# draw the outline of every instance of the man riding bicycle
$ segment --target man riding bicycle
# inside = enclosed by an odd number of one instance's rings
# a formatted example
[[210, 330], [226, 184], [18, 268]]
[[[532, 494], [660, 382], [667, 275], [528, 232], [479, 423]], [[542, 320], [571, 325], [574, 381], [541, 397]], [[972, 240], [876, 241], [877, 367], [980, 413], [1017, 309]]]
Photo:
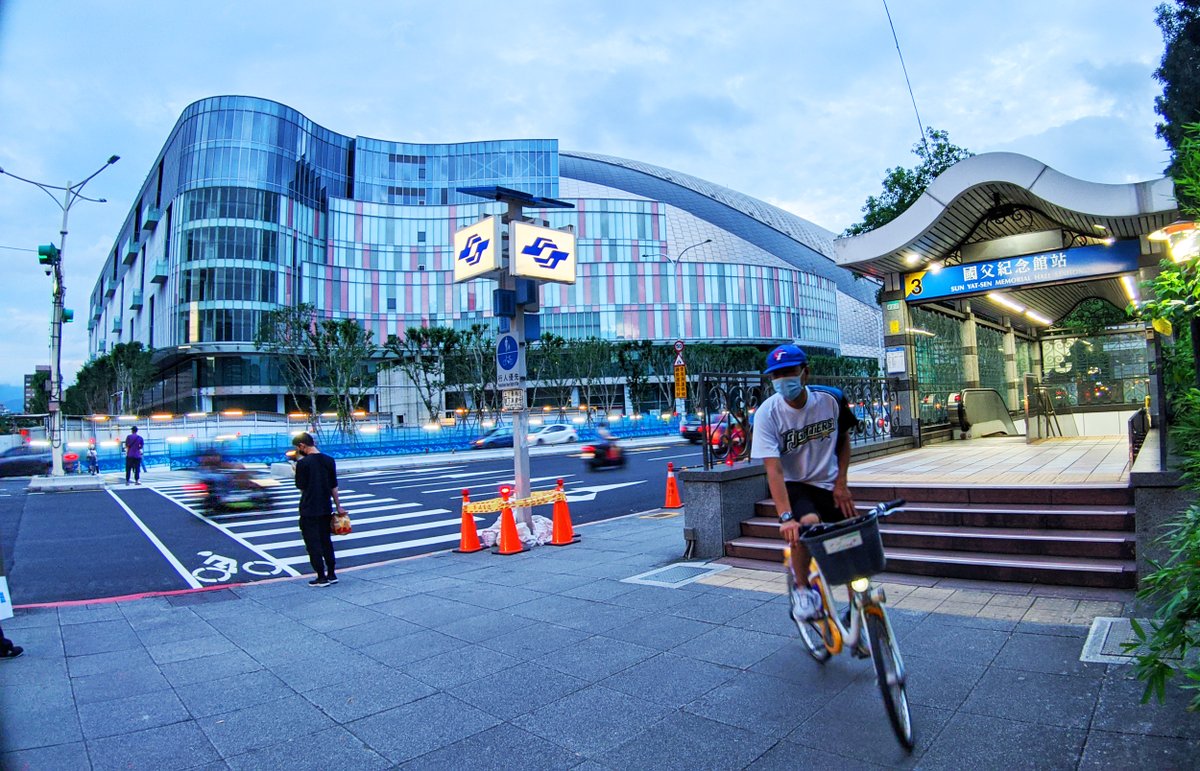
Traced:
[[764, 401], [755, 413], [751, 457], [763, 460], [770, 492], [781, 522], [781, 534], [791, 547], [791, 564], [796, 586], [791, 599], [793, 614], [800, 620], [812, 619], [819, 614], [822, 604], [819, 592], [809, 586], [808, 569], [810, 558], [809, 551], [799, 539], [801, 532], [820, 522], [835, 522], [856, 516], [853, 499], [847, 484], [847, 476], [850, 457], [850, 432], [858, 422], [840, 389], [821, 386], [808, 386], [809, 370], [806, 353], [796, 345], [786, 344], [777, 347], [768, 354], [764, 373], [771, 376], [776, 393]]

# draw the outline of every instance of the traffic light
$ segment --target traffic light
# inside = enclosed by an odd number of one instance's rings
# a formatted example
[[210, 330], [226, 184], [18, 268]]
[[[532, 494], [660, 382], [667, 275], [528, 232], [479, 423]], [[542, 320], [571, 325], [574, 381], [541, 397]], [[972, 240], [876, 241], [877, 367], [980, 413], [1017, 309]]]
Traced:
[[59, 259], [59, 250], [53, 243], [38, 246], [39, 263], [45, 266], [50, 266], [56, 264]]
[[73, 322], [74, 318], [74, 313], [73, 309], [63, 308], [62, 311], [62, 323], [69, 323]]

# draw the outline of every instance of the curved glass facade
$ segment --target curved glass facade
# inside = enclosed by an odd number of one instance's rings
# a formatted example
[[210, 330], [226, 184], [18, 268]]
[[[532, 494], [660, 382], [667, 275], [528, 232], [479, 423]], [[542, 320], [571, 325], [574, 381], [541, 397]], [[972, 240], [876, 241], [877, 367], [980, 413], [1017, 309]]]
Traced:
[[[212, 97], [186, 107], [144, 183], [92, 293], [89, 323], [91, 351], [99, 354], [116, 343], [139, 340], [162, 349], [183, 347], [175, 358], [254, 356], [253, 339], [264, 310], [310, 302], [328, 317], [358, 319], [381, 341], [412, 326], [492, 324], [492, 281], [452, 282], [453, 231], [504, 207], [458, 192], [459, 187], [499, 185], [570, 202], [575, 208], [527, 212], [555, 227], [574, 226], [578, 245], [578, 282], [571, 286], [548, 284], [541, 289], [541, 329], [565, 336], [665, 342], [680, 338], [764, 345], [786, 340], [829, 349], [878, 356], [880, 325], [872, 284], [857, 282], [828, 259], [829, 232], [767, 204], [691, 177], [633, 161], [559, 152], [556, 139], [532, 139], [443, 144], [417, 144], [347, 136], [324, 129], [285, 105], [250, 97]], [[273, 368], [254, 368], [260, 386], [273, 386]], [[225, 389], [209, 376], [196, 381]]]

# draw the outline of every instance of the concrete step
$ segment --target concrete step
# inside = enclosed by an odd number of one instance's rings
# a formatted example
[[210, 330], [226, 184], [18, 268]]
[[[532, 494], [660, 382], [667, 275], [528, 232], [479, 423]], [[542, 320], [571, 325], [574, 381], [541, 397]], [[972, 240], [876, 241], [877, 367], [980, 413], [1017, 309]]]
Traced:
[[[903, 510], [888, 517], [888, 524], [927, 525], [949, 527], [998, 527], [1130, 531], [1134, 530], [1134, 513], [1132, 507], [1119, 505], [1053, 506], [1045, 504], [970, 504], [909, 502]], [[755, 508], [756, 518], [772, 519], [776, 517], [774, 504], [769, 498], [757, 502]], [[865, 514], [876, 502], [856, 500], [856, 508]]]

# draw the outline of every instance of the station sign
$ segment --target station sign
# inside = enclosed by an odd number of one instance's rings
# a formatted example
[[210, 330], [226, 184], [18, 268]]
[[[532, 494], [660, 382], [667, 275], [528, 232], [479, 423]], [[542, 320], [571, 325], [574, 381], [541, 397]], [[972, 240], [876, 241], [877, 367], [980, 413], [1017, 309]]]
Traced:
[[454, 282], [461, 282], [499, 270], [501, 249], [500, 217], [490, 216], [458, 230], [453, 235], [454, 263]]
[[956, 296], [961, 296], [1029, 286], [1108, 276], [1137, 270], [1141, 247], [1136, 239], [1106, 245], [1096, 245], [987, 261], [946, 266], [937, 272], [927, 270], [904, 274], [905, 299], [912, 302]]
[[520, 222], [511, 222], [509, 226], [510, 246], [510, 271], [511, 275], [559, 283], [572, 284], [576, 283], [576, 242], [574, 234], [568, 231], [551, 229]]

